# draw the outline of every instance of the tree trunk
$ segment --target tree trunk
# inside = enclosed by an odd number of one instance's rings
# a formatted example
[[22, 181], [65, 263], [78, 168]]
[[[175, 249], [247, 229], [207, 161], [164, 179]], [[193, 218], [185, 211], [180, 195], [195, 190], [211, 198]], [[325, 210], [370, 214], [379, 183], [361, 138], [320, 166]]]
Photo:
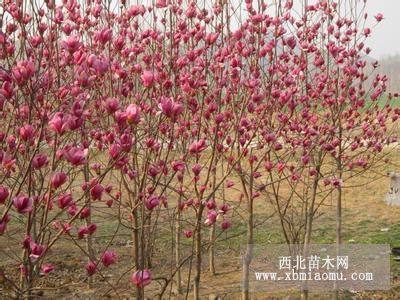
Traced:
[[199, 211], [198, 211], [196, 228], [195, 245], [195, 250], [196, 262], [195, 267], [196, 273], [194, 279], [194, 300], [199, 300], [200, 298], [200, 290], [201, 268], [202, 261], [201, 244], [201, 238], [202, 216], [204, 208], [204, 204], [200, 204]]
[[[86, 244], [87, 252], [89, 256], [88, 258], [88, 262], [91, 262], [94, 258], [95, 256], [93, 248], [93, 242], [92, 235], [88, 234], [86, 238]], [[91, 203], [91, 199], [89, 194], [87, 192], [86, 197], [86, 207], [90, 210], [90, 214], [89, 215], [85, 220], [85, 225], [88, 226], [91, 224]], [[85, 181], [89, 183], [89, 171], [87, 163], [84, 167], [84, 173]], [[93, 277], [89, 275], [88, 280], [88, 287], [91, 288], [93, 283]]]
[[336, 241], [337, 245], [343, 244], [342, 243], [342, 189], [340, 186], [338, 189], [337, 203], [336, 216]]
[[179, 294], [181, 294], [182, 290], [181, 277], [181, 271], [180, 267], [181, 259], [181, 249], [180, 245], [181, 239], [181, 219], [180, 221], [181, 216], [180, 203], [178, 203], [176, 218], [175, 227], [176, 228], [175, 233], [175, 243], [176, 241], [175, 250], [175, 263], [177, 270], [176, 274], [177, 292]]
[[[336, 239], [337, 251], [337, 255], [340, 255], [340, 249], [342, 242], [342, 189], [343, 171], [342, 154], [343, 156], [342, 145], [340, 142], [339, 146], [337, 163], [337, 167], [339, 174], [339, 178], [338, 178], [340, 182], [338, 187], [336, 211]], [[340, 296], [338, 284], [335, 280], [335, 296], [334, 294], [335, 299], [339, 299]], [[342, 128], [340, 123], [339, 125], [339, 138], [341, 142], [342, 140]]]
[[246, 251], [244, 255], [243, 261], [242, 294], [242, 300], [246, 300], [250, 299], [249, 296], [249, 278], [250, 264], [252, 259], [253, 247], [254, 237], [253, 239], [254, 230], [253, 207], [253, 201], [252, 197], [249, 197], [248, 202], [248, 211], [247, 234], [247, 242]]
[[[339, 257], [340, 253], [340, 249], [342, 242], [342, 187], [340, 186], [339, 185], [337, 199], [336, 220], [336, 238], [337, 254]], [[334, 299], [339, 299], [340, 297], [339, 288], [336, 281], [335, 282], [335, 286], [334, 284], [335, 290]], [[341, 175], [340, 178], [342, 177]]]
[[[132, 220], [133, 230], [132, 234], [133, 246], [133, 255], [135, 267], [135, 270], [141, 270], [141, 261], [140, 256], [139, 243], [140, 239], [139, 238], [138, 217], [138, 213], [136, 208], [135, 208], [132, 214]], [[136, 285], [136, 299], [141, 300], [144, 298], [143, 295], [143, 288], [137, 287]]]
[[304, 244], [307, 245], [311, 242], [312, 229], [315, 204], [315, 202], [317, 193], [319, 178], [319, 172], [320, 168], [318, 166], [317, 168], [317, 174], [316, 174], [313, 182], [311, 199], [310, 204], [308, 208], [306, 220], [306, 229], [304, 241]]
[[210, 235], [209, 240], [210, 244], [209, 251], [209, 270], [212, 275], [215, 275], [215, 263], [214, 254], [215, 250], [214, 246], [215, 232], [215, 224], [213, 224], [210, 229]]

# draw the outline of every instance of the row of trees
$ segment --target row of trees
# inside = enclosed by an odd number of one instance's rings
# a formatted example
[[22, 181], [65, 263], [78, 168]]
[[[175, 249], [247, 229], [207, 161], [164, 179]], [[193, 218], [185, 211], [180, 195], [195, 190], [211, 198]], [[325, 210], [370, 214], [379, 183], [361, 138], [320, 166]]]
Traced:
[[[144, 299], [146, 285], [158, 282], [150, 290], [162, 299], [169, 287], [174, 286], [178, 293], [191, 293], [199, 300], [201, 290], [202, 262], [207, 252], [210, 272], [215, 273], [215, 247], [224, 231], [243, 222], [247, 229], [243, 243], [248, 245], [243, 261], [243, 299], [249, 299], [249, 280], [256, 211], [264, 215], [272, 208], [279, 218], [284, 239], [288, 244], [311, 243], [313, 221], [324, 200], [333, 194], [337, 200], [337, 242], [341, 244], [341, 213], [342, 193], [346, 180], [359, 176], [387, 160], [385, 146], [396, 142], [395, 127], [400, 111], [388, 105], [393, 96], [386, 93], [387, 77], [368, 73], [369, 53], [365, 41], [372, 31], [365, 26], [365, 0], [320, 0], [308, 5], [306, 0], [298, 7], [290, 1], [201, 2], [158, 0], [151, 4], [116, 3], [112, 1], [17, 1], [3, 0], [0, 9], [0, 239], [2, 247], [11, 239], [21, 245], [21, 253], [13, 256], [15, 268], [7, 267], [0, 274], [12, 294], [20, 297], [33, 295], [40, 275], [58, 271], [47, 257], [53, 248], [68, 241], [76, 254], [87, 258], [86, 271], [89, 284], [96, 284], [94, 278], [106, 280], [108, 288], [118, 295], [118, 283], [105, 278], [107, 267], [118, 262], [118, 249], [106, 244], [92, 243], [100, 224], [96, 220], [96, 210], [103, 209], [115, 221], [111, 241], [122, 229], [129, 230], [132, 241], [131, 265], [121, 267], [121, 278], [129, 272], [137, 299]], [[162, 242], [161, 236], [173, 237], [173, 252], [166, 255], [173, 267], [163, 270], [154, 258]], [[380, 22], [383, 17], [377, 14], [374, 22]], [[262, 200], [266, 205], [255, 205]]]

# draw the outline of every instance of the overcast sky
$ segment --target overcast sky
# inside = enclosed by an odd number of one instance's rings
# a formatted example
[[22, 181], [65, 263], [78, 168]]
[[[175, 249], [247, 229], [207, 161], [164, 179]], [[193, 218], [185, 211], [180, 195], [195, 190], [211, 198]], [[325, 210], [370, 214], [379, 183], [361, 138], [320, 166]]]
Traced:
[[400, 54], [400, 0], [367, 0], [367, 10], [370, 15], [375, 15], [379, 12], [383, 14], [385, 19], [379, 24], [372, 33], [372, 36], [369, 40], [368, 44], [374, 51], [370, 54], [375, 58], [379, 58], [388, 55]]

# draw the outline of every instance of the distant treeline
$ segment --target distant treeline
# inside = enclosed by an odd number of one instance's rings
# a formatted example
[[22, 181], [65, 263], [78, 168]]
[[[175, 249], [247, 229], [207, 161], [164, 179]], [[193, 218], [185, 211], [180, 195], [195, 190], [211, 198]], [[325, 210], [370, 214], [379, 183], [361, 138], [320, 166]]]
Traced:
[[395, 55], [387, 56], [386, 56], [380, 59], [379, 62], [379, 66], [378, 71], [382, 74], [386, 74], [389, 78], [389, 91], [395, 92], [399, 92], [400, 90], [400, 54]]

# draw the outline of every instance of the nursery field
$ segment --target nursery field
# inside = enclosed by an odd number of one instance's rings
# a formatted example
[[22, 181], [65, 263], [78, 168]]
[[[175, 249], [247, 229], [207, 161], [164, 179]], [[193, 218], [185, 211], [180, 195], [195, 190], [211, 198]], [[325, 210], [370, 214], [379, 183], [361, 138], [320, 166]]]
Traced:
[[[95, 205], [92, 221], [101, 225], [93, 240], [95, 249], [111, 248], [118, 252], [118, 265], [112, 266], [100, 274], [94, 276], [99, 278], [90, 278], [96, 283], [90, 284], [84, 268], [87, 259], [80, 257], [79, 253], [85, 246], [83, 242], [77, 242], [64, 237], [51, 251], [50, 258], [56, 268], [52, 273], [39, 279], [35, 296], [44, 299], [58, 297], [79, 299], [130, 298], [133, 291], [132, 287], [126, 284], [130, 276], [130, 272], [121, 272], [119, 265], [126, 266], [131, 265], [132, 240], [128, 229], [119, 229], [118, 234], [114, 234], [119, 222], [109, 218], [105, 204]], [[390, 183], [386, 173], [400, 168], [400, 153], [395, 152], [390, 155], [392, 164], [379, 170], [375, 170], [373, 174], [369, 172], [362, 178], [348, 183], [355, 186], [348, 189], [344, 188], [343, 203], [343, 243], [389, 244], [393, 247], [400, 246], [400, 207], [387, 206], [384, 200]], [[216, 271], [214, 275], [209, 272], [207, 258], [203, 264], [203, 272], [201, 297], [205, 299], [240, 299], [241, 277], [241, 250], [245, 243], [244, 236], [246, 229], [239, 218], [228, 231], [220, 233], [215, 251], [215, 265]], [[285, 243], [278, 219], [271, 205], [264, 198], [258, 198], [256, 206], [254, 238], [256, 244], [263, 245]], [[327, 198], [316, 219], [312, 238], [312, 242], [318, 244], [329, 244], [335, 242], [335, 202]], [[398, 299], [400, 295], [400, 262], [391, 257], [392, 287], [390, 291], [382, 291], [357, 293], [345, 292], [341, 295], [347, 299]], [[154, 273], [162, 273], [167, 271], [171, 262], [167, 257], [173, 257], [173, 235], [159, 235], [156, 242], [160, 246], [155, 249], [152, 265]], [[19, 273], [14, 257], [22, 251], [19, 240], [7, 239], [2, 235], [0, 246], [0, 270], [13, 270], [16, 277]], [[252, 293], [252, 299], [300, 299], [300, 292], [275, 291], [275, 292]], [[179, 294], [174, 287], [167, 294], [166, 298], [183, 299], [187, 298], [185, 286]], [[157, 291], [159, 286], [155, 281], [146, 288], [146, 293], [152, 296], [152, 290]], [[310, 299], [332, 298], [331, 294], [311, 294]], [[0, 291], [6, 292], [8, 287], [6, 282], [1, 281]], [[188, 273], [186, 267], [182, 275], [183, 283]], [[10, 223], [10, 236], [14, 234], [13, 224]], [[228, 197], [236, 198], [234, 190]], [[203, 250], [205, 257], [207, 253], [206, 246]], [[191, 248], [188, 241], [186, 247]]]

